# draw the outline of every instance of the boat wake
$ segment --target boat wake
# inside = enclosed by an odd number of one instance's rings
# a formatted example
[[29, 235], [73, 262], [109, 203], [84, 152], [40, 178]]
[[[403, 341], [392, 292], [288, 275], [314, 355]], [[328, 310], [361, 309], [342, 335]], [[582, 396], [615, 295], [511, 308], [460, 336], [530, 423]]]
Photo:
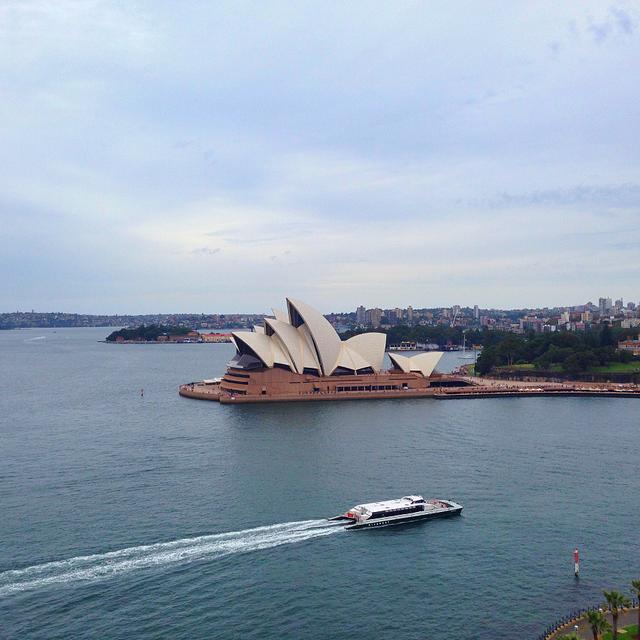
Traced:
[[55, 585], [102, 580], [137, 570], [191, 562], [199, 560], [211, 560], [235, 554], [247, 553], [305, 541], [342, 531], [341, 527], [328, 526], [324, 520], [310, 520], [298, 522], [282, 523], [234, 532], [215, 534], [127, 548], [101, 554], [75, 557], [0, 573], [0, 597], [23, 591]]

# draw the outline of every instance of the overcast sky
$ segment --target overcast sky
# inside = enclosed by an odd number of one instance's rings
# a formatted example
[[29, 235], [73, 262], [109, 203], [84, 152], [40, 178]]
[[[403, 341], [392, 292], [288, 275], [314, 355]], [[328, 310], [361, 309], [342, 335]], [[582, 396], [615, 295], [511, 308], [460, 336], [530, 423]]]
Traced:
[[2, 0], [0, 10], [0, 311], [37, 309], [108, 313], [265, 311], [289, 294], [327, 311], [369, 307], [474, 305], [503, 308], [583, 303], [605, 295], [640, 300], [640, 3], [623, 1], [513, 1], [279, 2]]

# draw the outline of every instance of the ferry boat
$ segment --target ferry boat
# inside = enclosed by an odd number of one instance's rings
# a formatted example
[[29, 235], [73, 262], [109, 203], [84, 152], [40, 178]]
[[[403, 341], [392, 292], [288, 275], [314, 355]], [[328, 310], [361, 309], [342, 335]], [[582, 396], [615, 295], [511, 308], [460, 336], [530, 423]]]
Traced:
[[420, 495], [410, 495], [398, 499], [357, 505], [342, 515], [329, 518], [329, 521], [344, 524], [346, 529], [355, 529], [402, 524], [432, 518], [459, 515], [464, 507], [448, 499], [432, 499], [426, 500]]

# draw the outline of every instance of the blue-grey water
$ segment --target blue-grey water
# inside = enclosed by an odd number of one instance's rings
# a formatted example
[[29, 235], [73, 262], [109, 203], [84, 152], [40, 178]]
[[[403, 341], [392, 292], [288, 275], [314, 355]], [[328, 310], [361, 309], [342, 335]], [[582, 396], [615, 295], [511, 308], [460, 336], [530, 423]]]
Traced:
[[[183, 639], [248, 638], [260, 639], [373, 637], [498, 639], [535, 637], [548, 623], [573, 608], [601, 601], [601, 588], [626, 589], [631, 579], [640, 577], [640, 493], [639, 488], [640, 402], [634, 399], [545, 398], [442, 401], [406, 400], [228, 406], [179, 398], [178, 383], [220, 375], [233, 350], [230, 345], [110, 345], [98, 343], [110, 329], [0, 331], [0, 638]], [[465, 506], [463, 517], [357, 533], [324, 526], [321, 519], [360, 502], [415, 493], [456, 499]], [[572, 551], [581, 548], [582, 578], [573, 578]]]

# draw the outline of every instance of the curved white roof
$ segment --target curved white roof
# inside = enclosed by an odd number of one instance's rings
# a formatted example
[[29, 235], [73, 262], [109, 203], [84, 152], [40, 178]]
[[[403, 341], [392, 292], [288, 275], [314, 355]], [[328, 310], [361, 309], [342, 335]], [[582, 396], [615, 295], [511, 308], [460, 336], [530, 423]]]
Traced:
[[287, 323], [289, 322], [289, 318], [288, 313], [279, 309], [273, 308], [272, 309], [273, 314], [276, 319], [281, 321]]
[[413, 372], [419, 372], [425, 377], [429, 377], [437, 365], [443, 354], [442, 352], [428, 352], [409, 357], [393, 353], [388, 353], [393, 365], [406, 373]]
[[342, 343], [340, 353], [336, 367], [340, 367], [356, 371], [367, 368], [372, 366], [369, 361], [364, 358], [356, 351], [349, 348], [346, 343]]
[[321, 368], [317, 352], [309, 329], [307, 325], [303, 324], [298, 329], [300, 334], [303, 347], [304, 357], [304, 368], [316, 370], [319, 374], [321, 372]]
[[322, 371], [323, 375], [330, 375], [336, 367], [340, 355], [341, 343], [339, 336], [333, 327], [320, 312], [300, 301], [287, 298], [289, 311], [290, 323], [297, 327], [304, 323], [309, 329]]
[[355, 336], [345, 342], [341, 341], [336, 331], [323, 315], [299, 300], [287, 299], [288, 314], [273, 308], [274, 318], [264, 318], [264, 326], [255, 326], [253, 332], [247, 331], [232, 332], [232, 337], [240, 353], [244, 344], [268, 368], [278, 365], [285, 365], [294, 372], [303, 373], [310, 370], [322, 375], [332, 375], [338, 367], [355, 372], [370, 368], [377, 372], [381, 370], [385, 352], [386, 336], [381, 333], [368, 333]]
[[297, 329], [288, 323], [277, 319], [265, 318], [265, 322], [281, 340], [294, 366], [294, 371], [302, 374], [304, 367], [304, 353], [303, 349], [302, 338]]
[[356, 352], [363, 358], [368, 361], [373, 370], [377, 372], [382, 369], [386, 344], [386, 335], [382, 333], [375, 333], [365, 333], [354, 336], [344, 343], [349, 349]]
[[235, 331], [231, 333], [235, 340], [242, 342], [250, 348], [267, 367], [273, 367], [274, 363], [273, 349], [272, 346], [273, 342], [270, 337], [263, 333], [257, 333], [249, 331]]

